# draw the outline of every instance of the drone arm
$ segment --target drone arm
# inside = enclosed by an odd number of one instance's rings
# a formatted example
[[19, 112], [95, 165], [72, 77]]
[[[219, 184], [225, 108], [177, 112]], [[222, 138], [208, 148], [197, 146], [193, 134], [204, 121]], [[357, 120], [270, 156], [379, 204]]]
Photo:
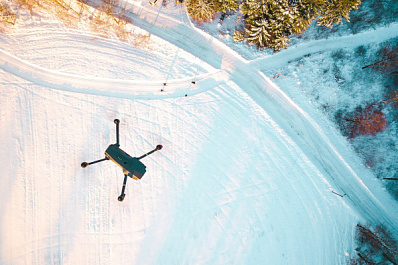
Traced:
[[125, 189], [127, 181], [127, 179], [128, 175], [126, 173], [125, 175], [123, 185], [121, 194], [118, 198], [118, 199], [121, 203], [124, 199], [125, 195]]
[[120, 121], [117, 119], [115, 119], [114, 122], [116, 125], [116, 145], [120, 146], [118, 145], [120, 145], [119, 142], [119, 125]]
[[107, 160], [109, 160], [106, 156], [105, 158], [91, 162], [90, 163], [84, 162], [81, 164], [81, 167], [84, 168], [90, 165], [100, 162]]
[[155, 152], [162, 149], [163, 146], [161, 145], [157, 145], [155, 149], [149, 152], [148, 153], [141, 156], [137, 158], [139, 160], [145, 157], [150, 155]]

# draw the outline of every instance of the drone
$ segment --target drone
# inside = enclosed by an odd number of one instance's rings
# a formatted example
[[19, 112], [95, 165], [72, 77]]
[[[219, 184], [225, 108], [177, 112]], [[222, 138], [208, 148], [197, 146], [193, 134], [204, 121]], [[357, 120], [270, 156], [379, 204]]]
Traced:
[[136, 180], [138, 180], [142, 178], [146, 171], [146, 167], [140, 160], [163, 148], [163, 145], [157, 145], [155, 149], [139, 157], [132, 157], [120, 148], [119, 139], [119, 126], [120, 122], [117, 118], [113, 121], [116, 125], [116, 143], [109, 145], [105, 152], [105, 158], [91, 162], [90, 163], [86, 162], [81, 163], [81, 167], [85, 168], [90, 165], [108, 160], [110, 160], [116, 164], [123, 169], [124, 177], [125, 175], [121, 194], [118, 198], [118, 201], [122, 202], [125, 197], [125, 189], [127, 181], [127, 177], [130, 177]]

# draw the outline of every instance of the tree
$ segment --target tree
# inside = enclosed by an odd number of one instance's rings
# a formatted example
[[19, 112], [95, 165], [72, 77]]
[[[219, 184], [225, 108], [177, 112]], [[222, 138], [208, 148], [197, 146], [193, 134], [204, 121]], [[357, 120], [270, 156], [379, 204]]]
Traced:
[[386, 99], [382, 100], [382, 101], [374, 105], [391, 104], [392, 104], [394, 108], [397, 108], [398, 106], [398, 90], [395, 90], [390, 88], [390, 91], [386, 93]]
[[9, 6], [8, 6], [4, 3], [0, 3], [0, 22], [3, 22], [8, 23], [14, 25], [15, 23], [16, 16], [14, 12], [12, 12]]
[[384, 113], [373, 105], [370, 105], [363, 109], [359, 108], [354, 114], [356, 117], [352, 119], [347, 119], [345, 120], [352, 123], [350, 133], [350, 138], [354, 138], [360, 135], [370, 135], [375, 136], [380, 132], [388, 128], [386, 118]]
[[215, 11], [220, 12], [226, 13], [228, 11], [236, 10], [239, 6], [237, 0], [211, 0], [212, 4], [214, 5]]
[[243, 3], [241, 11], [244, 16], [244, 19], [247, 24], [249, 24], [262, 19], [263, 15], [267, 13], [267, 5], [266, 7], [267, 0], [247, 0]]
[[278, 51], [282, 49], [282, 48], [286, 49], [289, 43], [289, 38], [286, 36], [280, 36], [282, 37], [273, 40], [271, 45], [269, 46], [272, 48], [276, 51]]
[[365, 69], [370, 67], [374, 69], [382, 72], [394, 74], [398, 74], [398, 46], [397, 46], [393, 49], [392, 49], [388, 46], [386, 46], [383, 51], [382, 59], [378, 61], [369, 65], [362, 67], [362, 69]]
[[254, 24], [250, 24], [247, 29], [246, 27], [245, 33], [246, 35], [246, 40], [249, 45], [255, 44], [256, 45], [261, 49], [262, 49], [268, 45], [271, 41], [271, 36], [269, 33], [270, 28], [268, 22], [264, 19], [260, 19], [262, 20], [256, 21], [255, 20]]
[[[260, 49], [266, 47], [271, 48], [277, 51], [288, 46], [289, 41], [288, 37], [293, 34], [300, 34], [308, 28], [313, 20], [319, 16], [318, 24], [332, 27], [333, 24], [341, 22], [342, 17], [348, 19], [348, 15], [351, 10], [358, 6], [360, 0], [275, 0], [246, 0], [242, 6], [242, 12], [246, 25], [246, 36], [249, 44], [256, 43]], [[263, 41], [265, 35], [269, 35], [269, 41]], [[267, 27], [267, 34], [264, 33]]]
[[195, 20], [199, 22], [207, 22], [211, 20], [215, 17], [215, 13], [220, 11], [224, 13], [238, 8], [238, 2], [242, 2], [241, 7], [241, 11], [245, 25], [245, 37], [248, 44], [253, 45], [257, 45], [258, 49], [270, 48], [276, 51], [286, 47], [289, 43], [289, 36], [293, 34], [299, 34], [305, 31], [315, 19], [319, 18], [318, 24], [330, 27], [337, 23], [342, 23], [343, 18], [349, 21], [349, 12], [354, 9], [358, 8], [361, 0], [239, 0], [187, 0], [185, 2], [190, 16]]
[[294, 23], [297, 12], [296, 8], [289, 5], [288, 0], [273, 1], [262, 0], [258, 1], [248, 0], [242, 8], [242, 12], [244, 12], [246, 25], [245, 30], [246, 40], [248, 44], [256, 44], [260, 50], [266, 47], [274, 49], [276, 51], [287, 47], [289, 41], [288, 36], [294, 33], [294, 28], [290, 26]]
[[233, 40], [236, 42], [240, 42], [244, 40], [244, 32], [241, 30], [236, 30], [235, 32], [234, 30], [233, 36]]
[[358, 256], [355, 260], [349, 261], [353, 264], [392, 264], [397, 265], [398, 259], [398, 246], [396, 240], [392, 238], [388, 230], [382, 225], [378, 225], [373, 228], [373, 230], [369, 224], [364, 225], [357, 224], [357, 242], [358, 246], [356, 250]]
[[189, 16], [193, 19], [199, 22], [208, 22], [212, 20], [215, 16], [215, 12], [216, 13], [214, 4], [211, 1], [207, 0], [186, 0], [185, 2]]
[[342, 23], [343, 17], [349, 23], [349, 14], [353, 9], [357, 9], [360, 4], [361, 4], [361, 0], [332, 0], [325, 5], [320, 17], [317, 21], [318, 25], [326, 26], [327, 27], [332, 28], [334, 24]]

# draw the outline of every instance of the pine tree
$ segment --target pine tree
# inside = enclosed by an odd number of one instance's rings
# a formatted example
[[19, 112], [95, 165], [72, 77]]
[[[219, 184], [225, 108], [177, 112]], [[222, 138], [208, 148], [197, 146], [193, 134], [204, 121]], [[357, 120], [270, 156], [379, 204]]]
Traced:
[[[358, 8], [361, 0], [239, 0], [186, 0], [186, 5], [190, 16], [195, 20], [202, 22], [207, 22], [214, 18], [216, 12], [225, 12], [238, 9], [238, 2], [242, 2], [240, 11], [243, 15], [243, 19], [245, 23], [245, 38], [248, 44], [255, 44], [261, 49], [266, 47], [271, 48], [277, 51], [283, 48], [286, 48], [289, 42], [289, 36], [293, 34], [299, 34], [303, 32], [311, 25], [312, 21], [318, 18], [318, 24], [330, 27], [337, 23], [342, 23], [342, 19], [349, 20], [349, 12], [354, 9]], [[233, 40], [239, 40], [241, 36], [236, 34]]]
[[261, 20], [267, 12], [267, 5], [268, 0], [246, 0], [242, 6], [242, 10], [241, 11], [244, 16], [245, 20], [245, 22], [250, 24], [250, 23], [254, 24], [255, 22], [256, 21]]
[[212, 20], [214, 18], [215, 14], [215, 7], [213, 3], [211, 1], [207, 0], [186, 0], [185, 2], [189, 16], [193, 19], [199, 22], [208, 22]]
[[214, 5], [215, 11], [220, 12], [226, 13], [227, 11], [231, 11], [236, 10], [239, 6], [237, 0], [211, 0], [212, 4]]
[[233, 40], [236, 42], [240, 42], [244, 40], [244, 32], [241, 30], [236, 30], [235, 32], [234, 30], [233, 36]]
[[270, 46], [274, 51], [278, 51], [282, 49], [286, 49], [289, 43], [289, 38], [286, 36], [280, 36], [282, 37], [273, 40], [271, 45]]
[[294, 14], [293, 21], [291, 25], [293, 34], [299, 34], [307, 30], [310, 25], [314, 19], [318, 16], [322, 7], [326, 2], [323, 0], [297, 0], [291, 4], [292, 10]]
[[264, 19], [260, 19], [262, 20], [255, 21], [253, 25], [249, 25], [249, 27], [245, 29], [246, 39], [247, 43], [250, 45], [254, 44], [258, 46], [258, 48], [262, 49], [267, 46], [270, 42], [271, 40], [271, 36], [269, 33], [270, 28], [268, 22]]
[[295, 33], [292, 25], [294, 22], [297, 15], [295, 7], [289, 6], [288, 0], [273, 1], [269, 0], [263, 1], [254, 1], [248, 0], [245, 5], [246, 19], [246, 39], [248, 44], [256, 44], [261, 49], [265, 47], [271, 48], [277, 51], [288, 46], [288, 36]]
[[325, 6], [324, 10], [322, 11], [321, 16], [317, 21], [318, 25], [326, 26], [327, 27], [332, 28], [334, 24], [338, 24], [343, 22], [342, 21], [343, 17], [348, 23], [349, 21], [349, 14], [351, 10], [357, 9], [361, 2], [361, 0], [331, 0], [333, 1], [327, 3]]

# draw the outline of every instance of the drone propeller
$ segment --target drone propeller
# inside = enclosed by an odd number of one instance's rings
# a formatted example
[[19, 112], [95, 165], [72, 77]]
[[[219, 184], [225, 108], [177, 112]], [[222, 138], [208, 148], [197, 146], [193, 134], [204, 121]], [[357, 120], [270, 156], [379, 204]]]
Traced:
[[109, 160], [106, 156], [105, 158], [91, 162], [90, 163], [86, 162], [81, 163], [81, 167], [84, 168], [85, 168], [90, 165], [100, 162], [104, 161]]
[[137, 158], [139, 160], [146, 157], [147, 156], [148, 156], [157, 151], [162, 149], [164, 147], [161, 145], [157, 145], [155, 149], [149, 152], [148, 153], [141, 156]]

